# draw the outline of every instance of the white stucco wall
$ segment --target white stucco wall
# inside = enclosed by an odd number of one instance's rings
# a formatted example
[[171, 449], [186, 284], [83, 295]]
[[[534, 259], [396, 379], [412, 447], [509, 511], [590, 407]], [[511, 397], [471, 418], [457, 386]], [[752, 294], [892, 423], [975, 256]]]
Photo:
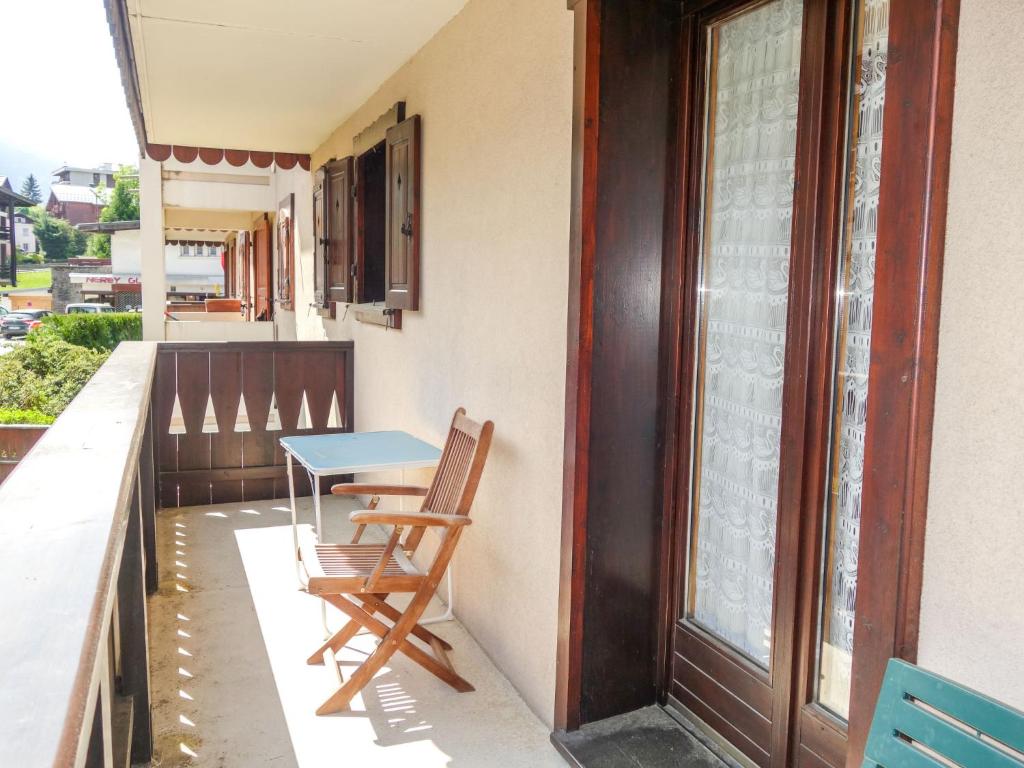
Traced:
[[939, 359], [925, 557], [919, 663], [1018, 707], [1024, 708], [1024, 507], [1020, 486], [1024, 464], [1024, 324], [1019, 307], [1024, 265], [1024, 58], [1016, 53], [1024, 20], [1024, 5], [1017, 0], [990, 0], [962, 3], [958, 52], [949, 207], [941, 308]]
[[[401, 99], [410, 114], [423, 116], [421, 311], [405, 313], [401, 332], [355, 322], [351, 315], [327, 322], [309, 312], [312, 322], [300, 326], [300, 338], [355, 339], [356, 429], [400, 428], [441, 444], [454, 408], [463, 404], [473, 418], [495, 420], [495, 439], [473, 513], [475, 523], [461, 543], [455, 569], [456, 613], [537, 714], [549, 725], [553, 717], [565, 382], [572, 76], [572, 16], [563, 3], [546, 0], [470, 0], [468, 5], [315, 152], [311, 168], [352, 153], [352, 137]], [[312, 300], [312, 247], [302, 250], [300, 317]], [[299, 221], [311, 223], [311, 212], [304, 212]]]
[[[211, 257], [182, 256], [180, 245], [166, 245], [164, 249], [166, 274], [171, 275], [192, 275], [213, 276], [221, 278], [217, 282], [223, 285], [223, 269], [219, 256]], [[139, 230], [124, 230], [113, 234], [111, 238], [111, 271], [115, 274], [141, 274], [141, 236]]]
[[[294, 225], [296, 273], [295, 303], [292, 311], [282, 308], [279, 301], [275, 303], [275, 323], [279, 340], [322, 339], [326, 337], [319, 316], [311, 306], [313, 298], [313, 251], [312, 174], [297, 165], [289, 171], [277, 170], [272, 177], [273, 200], [277, 201], [273, 210], [276, 216], [277, 206], [290, 193], [294, 194]], [[275, 271], [277, 268], [277, 227], [274, 231]]]

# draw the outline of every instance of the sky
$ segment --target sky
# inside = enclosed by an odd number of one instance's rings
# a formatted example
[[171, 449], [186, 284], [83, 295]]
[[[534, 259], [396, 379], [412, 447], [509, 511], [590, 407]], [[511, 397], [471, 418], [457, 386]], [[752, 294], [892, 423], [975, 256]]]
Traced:
[[9, 176], [16, 191], [29, 172], [34, 173], [46, 191], [52, 170], [65, 163], [87, 167], [106, 162], [137, 165], [138, 151], [123, 92], [102, 0], [0, 0], [0, 14], [3, 18], [3, 57], [6, 66], [18, 61], [20, 68], [11, 72], [16, 86], [0, 100], [0, 175]]

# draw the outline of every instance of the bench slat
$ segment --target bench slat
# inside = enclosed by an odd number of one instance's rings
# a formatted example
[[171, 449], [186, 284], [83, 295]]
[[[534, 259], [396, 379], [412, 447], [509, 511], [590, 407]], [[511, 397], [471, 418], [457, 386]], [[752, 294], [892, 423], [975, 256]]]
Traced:
[[[945, 768], [945, 764], [922, 749], [927, 749], [965, 768], [1024, 768], [1024, 713], [944, 678], [897, 659], [891, 659], [888, 665], [866, 746], [863, 768]], [[983, 739], [981, 734], [1019, 753], [1013, 754]]]

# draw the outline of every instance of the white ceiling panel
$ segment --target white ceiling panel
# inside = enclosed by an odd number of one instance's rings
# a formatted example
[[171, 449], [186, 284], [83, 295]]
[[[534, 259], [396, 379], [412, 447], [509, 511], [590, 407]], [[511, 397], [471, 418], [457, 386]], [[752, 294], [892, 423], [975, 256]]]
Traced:
[[156, 143], [306, 153], [312, 151], [465, 5], [463, 0], [169, 0], [128, 0], [127, 4], [148, 141]]

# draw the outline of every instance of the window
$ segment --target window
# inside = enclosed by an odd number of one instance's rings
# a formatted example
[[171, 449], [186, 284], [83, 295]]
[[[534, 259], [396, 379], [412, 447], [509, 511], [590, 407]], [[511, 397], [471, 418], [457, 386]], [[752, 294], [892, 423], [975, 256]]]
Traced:
[[[314, 278], [316, 305], [329, 309], [332, 303], [383, 303], [385, 310], [417, 310], [419, 295], [419, 215], [420, 117], [400, 119], [404, 106], [397, 122], [377, 129], [382, 139], [358, 156], [331, 161], [318, 170], [314, 184], [314, 239], [316, 247]], [[400, 313], [386, 312], [387, 324], [399, 327]]]
[[187, 257], [191, 255], [190, 250], [190, 246], [187, 244], [181, 244], [181, 257]]
[[385, 298], [385, 233], [387, 184], [385, 142], [383, 141], [358, 158], [357, 232], [361, 235], [357, 256], [356, 272], [360, 277], [358, 289], [358, 302], [363, 303], [383, 302]]
[[92, 173], [93, 179], [93, 186], [99, 185], [100, 183], [101, 178], [101, 174], [97, 173]]

